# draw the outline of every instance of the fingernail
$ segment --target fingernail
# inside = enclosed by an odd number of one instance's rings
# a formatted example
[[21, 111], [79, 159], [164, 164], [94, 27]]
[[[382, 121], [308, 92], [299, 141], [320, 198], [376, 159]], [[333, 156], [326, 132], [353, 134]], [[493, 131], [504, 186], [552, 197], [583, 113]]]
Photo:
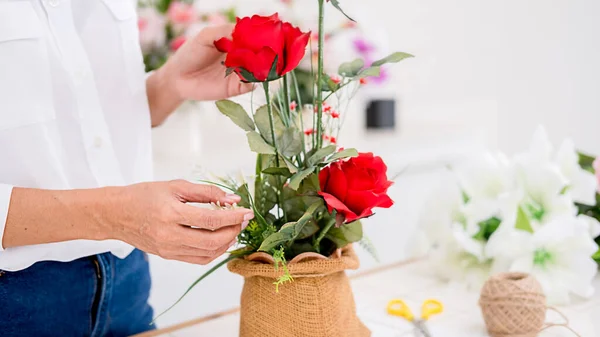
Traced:
[[247, 221], [252, 220], [254, 218], [254, 214], [252, 213], [248, 213], [244, 216], [244, 220]]
[[243, 230], [249, 225], [249, 221], [244, 221], [241, 225], [241, 229]]
[[239, 202], [241, 199], [241, 197], [235, 194], [227, 194], [224, 199], [230, 201]]

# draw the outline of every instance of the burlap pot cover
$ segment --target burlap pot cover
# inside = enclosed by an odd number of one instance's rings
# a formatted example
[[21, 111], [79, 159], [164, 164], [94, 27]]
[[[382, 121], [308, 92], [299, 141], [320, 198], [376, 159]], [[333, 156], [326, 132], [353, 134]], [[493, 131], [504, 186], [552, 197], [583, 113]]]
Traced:
[[290, 262], [288, 268], [295, 281], [283, 284], [279, 288], [279, 293], [276, 292], [274, 282], [283, 272], [276, 272], [272, 264], [238, 259], [231, 261], [228, 265], [229, 270], [244, 277], [245, 281], [241, 297], [240, 337], [303, 337], [367, 337], [372, 334], [357, 317], [352, 290], [345, 270], [359, 268], [359, 261], [352, 246], [343, 249], [340, 257], [306, 260], [296, 263]]

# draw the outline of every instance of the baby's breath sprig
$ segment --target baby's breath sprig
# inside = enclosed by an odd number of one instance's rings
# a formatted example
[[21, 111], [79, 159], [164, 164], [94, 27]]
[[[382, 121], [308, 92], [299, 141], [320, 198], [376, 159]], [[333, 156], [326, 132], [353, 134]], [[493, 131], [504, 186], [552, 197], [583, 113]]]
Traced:
[[276, 293], [280, 292], [279, 291], [279, 286], [287, 282], [292, 282], [293, 278], [290, 273], [287, 267], [287, 262], [285, 256], [284, 248], [282, 245], [280, 248], [273, 251], [273, 256], [275, 263], [275, 270], [278, 271], [282, 267], [284, 274], [281, 276], [273, 283], [276, 287]]

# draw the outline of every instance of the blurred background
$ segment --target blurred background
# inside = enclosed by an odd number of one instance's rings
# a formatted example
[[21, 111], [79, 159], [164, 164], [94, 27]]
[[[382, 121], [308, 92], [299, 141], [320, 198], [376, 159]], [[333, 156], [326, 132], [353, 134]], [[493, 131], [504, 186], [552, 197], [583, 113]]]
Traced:
[[[595, 0], [513, 0], [491, 1], [463, 0], [343, 0], [345, 11], [357, 20], [358, 25], [336, 35], [332, 50], [326, 56], [341, 62], [355, 59], [359, 40], [368, 43], [374, 58], [382, 57], [395, 50], [411, 53], [416, 57], [387, 67], [385, 78], [365, 84], [345, 112], [346, 124], [338, 140], [339, 145], [374, 152], [386, 159], [391, 177], [398, 175], [390, 194], [397, 204], [392, 208], [379, 211], [377, 217], [364, 221], [366, 234], [378, 250], [379, 262], [361, 250], [362, 270], [410, 258], [410, 242], [416, 228], [422, 202], [443, 176], [446, 167], [484, 149], [499, 150], [511, 154], [526, 147], [537, 125], [544, 125], [554, 142], [570, 136], [581, 151], [600, 154], [600, 30], [600, 2]], [[236, 175], [243, 171], [251, 172], [255, 156], [247, 149], [245, 134], [218, 112], [212, 102], [188, 102], [163, 125], [153, 131], [156, 178], [160, 180], [178, 178], [196, 179], [211, 173]], [[177, 307], [157, 322], [163, 327], [238, 306], [242, 278], [223, 269], [204, 281]], [[194, 266], [153, 257], [151, 261], [154, 284], [151, 302], [157, 312], [161, 312], [174, 302], [193, 281], [210, 267]], [[309, 1], [253, 0], [197, 0], [195, 5], [200, 12], [213, 13], [234, 9], [238, 17], [255, 13], [270, 14], [276, 11], [293, 15], [305, 29], [314, 29], [314, 17]], [[366, 129], [366, 112], [369, 101], [382, 99], [395, 101], [395, 126], [391, 129]], [[328, 7], [330, 29], [335, 31], [347, 21], [333, 9]], [[249, 94], [237, 100], [248, 105], [251, 99]], [[338, 65], [325, 62], [335, 70]]]

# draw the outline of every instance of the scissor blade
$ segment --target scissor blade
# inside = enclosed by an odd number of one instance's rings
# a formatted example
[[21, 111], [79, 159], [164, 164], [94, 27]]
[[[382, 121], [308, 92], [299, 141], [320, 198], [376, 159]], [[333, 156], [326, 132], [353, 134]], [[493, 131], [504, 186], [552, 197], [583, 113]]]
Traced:
[[426, 321], [422, 320], [415, 320], [414, 323], [417, 329], [421, 335], [423, 337], [432, 337], [426, 325]]

